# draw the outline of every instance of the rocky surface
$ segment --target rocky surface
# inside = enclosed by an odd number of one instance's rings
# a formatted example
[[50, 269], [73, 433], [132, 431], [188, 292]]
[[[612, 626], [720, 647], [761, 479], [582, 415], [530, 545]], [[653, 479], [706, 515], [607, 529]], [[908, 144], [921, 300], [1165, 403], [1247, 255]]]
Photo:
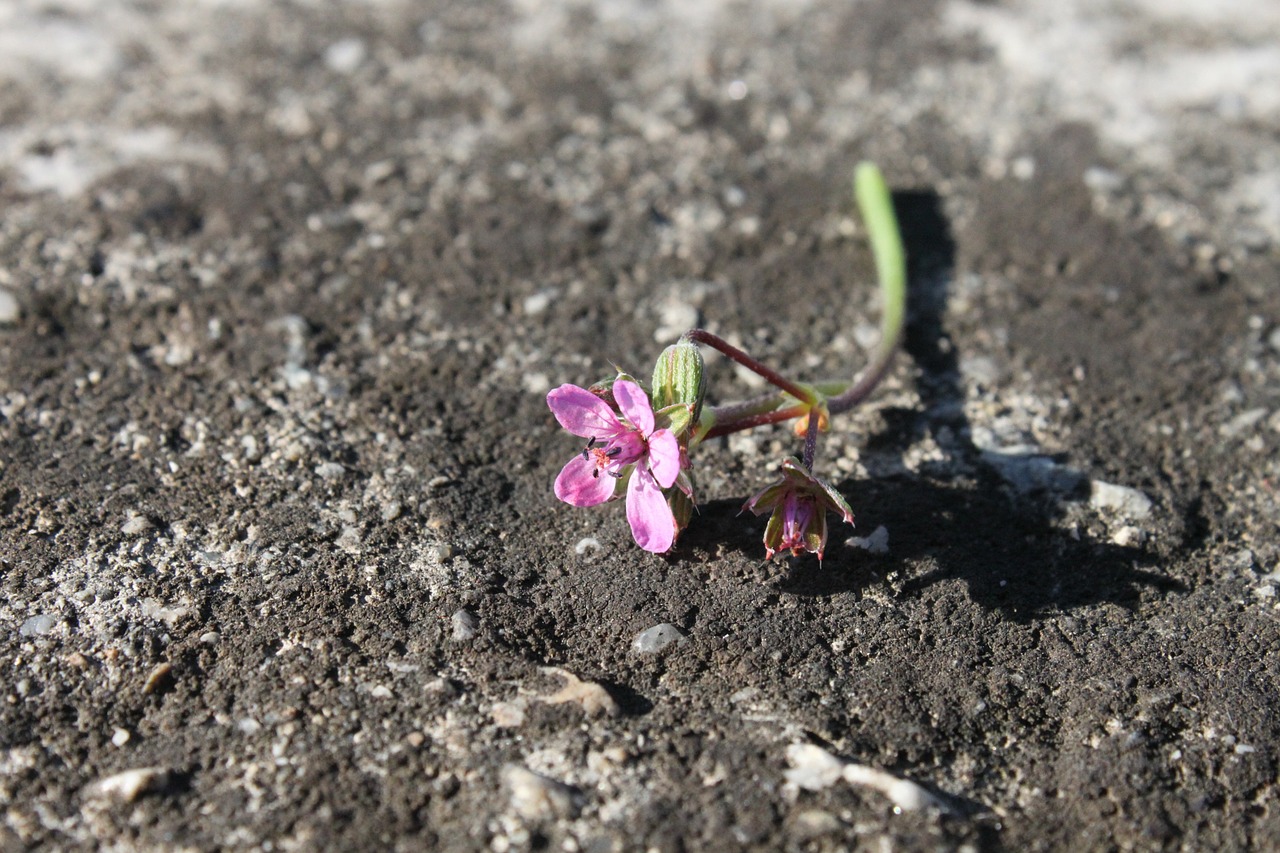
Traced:
[[[1280, 847], [1276, 492], [1280, 413], [1280, 11], [1270, 0], [1005, 0], [458, 2], [15, 0], [0, 9], [0, 794], [0, 847], [61, 849], [689, 849], [1267, 849]], [[837, 530], [825, 559], [763, 560], [762, 522], [737, 510], [796, 442], [767, 427], [702, 448], [700, 514], [670, 556], [634, 548], [619, 506], [577, 511], [554, 501], [549, 483], [578, 444], [556, 428], [543, 399], [550, 386], [599, 380], [617, 364], [643, 375], [663, 344], [698, 322], [804, 380], [852, 374], [873, 347], [878, 316], [871, 262], [849, 198], [849, 171], [859, 159], [878, 161], [893, 187], [911, 259], [910, 321], [904, 356], [867, 407], [837, 419], [818, 464], [853, 504], [859, 528]], [[751, 393], [750, 378], [710, 358], [711, 396], [722, 401]]]

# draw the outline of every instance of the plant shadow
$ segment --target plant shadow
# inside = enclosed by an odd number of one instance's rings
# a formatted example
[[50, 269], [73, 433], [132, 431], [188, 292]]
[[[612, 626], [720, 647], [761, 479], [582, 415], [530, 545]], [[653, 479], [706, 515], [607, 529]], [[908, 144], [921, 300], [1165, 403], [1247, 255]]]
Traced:
[[[972, 600], [1017, 621], [1028, 621], [1062, 611], [1103, 603], [1135, 608], [1145, 590], [1181, 591], [1182, 584], [1140, 566], [1145, 557], [1141, 549], [1080, 539], [1059, 523], [1067, 503], [1080, 498], [1079, 489], [1087, 480], [1043, 457], [999, 460], [975, 447], [966, 413], [958, 350], [946, 332], [944, 320], [954, 268], [955, 247], [936, 192], [904, 192], [893, 195], [909, 261], [908, 319], [903, 349], [918, 369], [915, 383], [922, 403], [919, 410], [888, 409], [883, 412], [885, 427], [866, 442], [878, 453], [903, 455], [921, 439], [931, 435], [951, 459], [919, 473], [839, 482], [836, 487], [849, 498], [858, 520], [857, 535], [866, 537], [882, 525], [890, 533], [889, 550], [884, 555], [840, 544], [853, 533], [831, 516], [829, 545], [822, 565], [811, 555], [787, 560], [790, 568], [778, 582], [779, 592], [816, 597], [862, 591], [873, 585], [888, 584], [896, 594], [910, 596], [951, 577], [965, 582]], [[737, 517], [741, 502], [728, 500], [704, 503], [698, 523], [681, 542], [682, 548], [714, 550], [717, 542], [756, 559], [762, 555], [763, 518], [753, 525]], [[1011, 471], [1055, 471], [1057, 479], [1029, 486], [1010, 475]], [[925, 566], [924, 572], [901, 577], [906, 566]]]

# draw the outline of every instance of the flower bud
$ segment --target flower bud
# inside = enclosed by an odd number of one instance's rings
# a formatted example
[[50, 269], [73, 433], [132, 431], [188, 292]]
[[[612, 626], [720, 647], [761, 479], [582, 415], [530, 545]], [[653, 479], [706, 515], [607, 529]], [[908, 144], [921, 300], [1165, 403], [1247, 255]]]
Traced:
[[655, 366], [651, 385], [655, 408], [663, 408], [676, 404], [692, 406], [692, 421], [697, 424], [705, 392], [705, 379], [703, 369], [703, 360], [698, 346], [690, 341], [682, 339], [675, 344], [666, 348], [659, 357]]

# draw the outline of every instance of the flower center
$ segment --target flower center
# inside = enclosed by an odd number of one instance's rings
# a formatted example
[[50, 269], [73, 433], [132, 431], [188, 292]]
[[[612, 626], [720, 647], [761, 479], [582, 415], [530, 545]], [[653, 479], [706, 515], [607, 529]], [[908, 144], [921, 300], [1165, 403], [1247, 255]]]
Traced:
[[637, 432], [628, 432], [614, 438], [602, 447], [596, 446], [597, 439], [592, 438], [582, 452], [583, 459], [594, 463], [593, 477], [598, 477], [602, 472], [619, 479], [622, 475], [622, 468], [644, 456], [647, 448], [643, 439]]

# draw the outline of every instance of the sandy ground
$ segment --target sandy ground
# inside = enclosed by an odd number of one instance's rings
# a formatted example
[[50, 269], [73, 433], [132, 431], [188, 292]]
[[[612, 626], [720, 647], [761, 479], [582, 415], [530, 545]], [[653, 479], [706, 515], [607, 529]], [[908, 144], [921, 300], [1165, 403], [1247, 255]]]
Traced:
[[[1269, 0], [965, 0], [350, 2], [12, 0], [0, 6], [0, 838], [3, 849], [218, 850], [1239, 850], [1280, 848], [1277, 485], [1280, 465], [1280, 7]], [[871, 259], [848, 193], [850, 170], [862, 158], [879, 162], [892, 186], [910, 256], [909, 328], [902, 358], [868, 405], [836, 419], [817, 464], [854, 506], [858, 529], [836, 528], [826, 558], [763, 559], [762, 521], [737, 511], [797, 443], [785, 429], [762, 428], [704, 446], [697, 456], [701, 512], [669, 556], [636, 549], [619, 505], [581, 511], [554, 501], [550, 481], [581, 443], [558, 429], [543, 399], [551, 386], [600, 380], [617, 365], [643, 376], [662, 347], [695, 322], [804, 380], [852, 375], [868, 359], [879, 317]], [[712, 400], [753, 394], [751, 377], [709, 355]]]

